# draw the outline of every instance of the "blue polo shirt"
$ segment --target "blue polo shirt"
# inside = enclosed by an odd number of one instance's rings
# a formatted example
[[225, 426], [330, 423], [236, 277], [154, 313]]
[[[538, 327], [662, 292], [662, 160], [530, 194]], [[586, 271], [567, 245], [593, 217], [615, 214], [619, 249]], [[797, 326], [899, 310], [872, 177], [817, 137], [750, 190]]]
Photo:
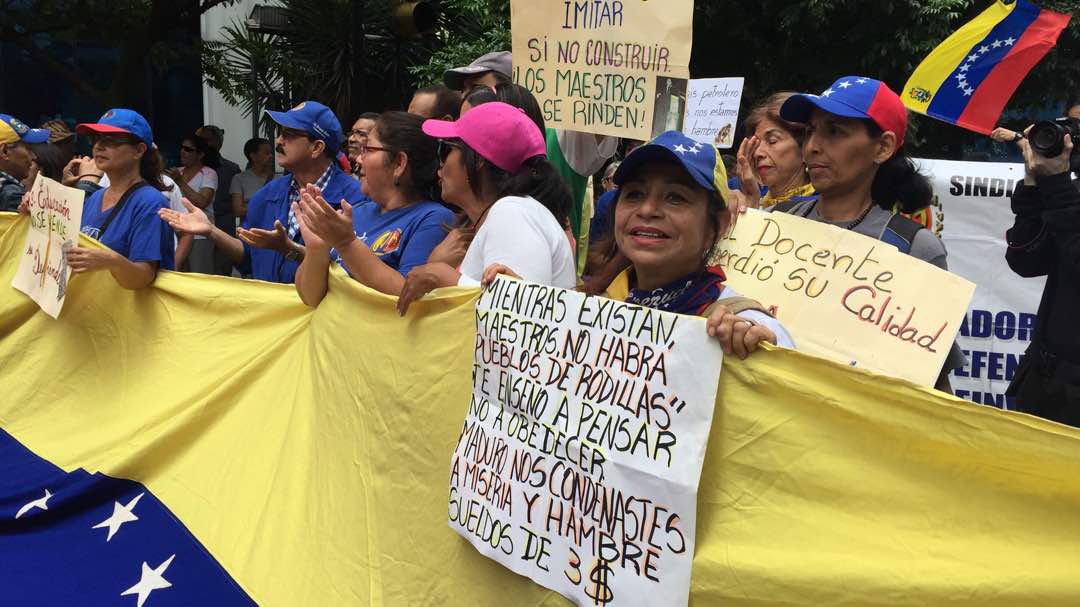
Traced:
[[[365, 202], [353, 207], [353, 225], [358, 237], [382, 262], [395, 269], [404, 277], [416, 266], [425, 264], [432, 251], [447, 235], [447, 226], [453, 222], [454, 214], [441, 204], [430, 201], [423, 201], [405, 207], [384, 212], [375, 202]], [[342, 259], [338, 261], [348, 271]]]
[[[272, 230], [276, 221], [280, 221], [284, 226], [288, 226], [289, 200], [289, 189], [293, 178], [290, 173], [272, 180], [256, 192], [249, 201], [247, 214], [243, 226], [248, 229], [255, 228]], [[253, 247], [244, 243], [244, 259], [239, 268], [244, 274], [250, 274], [255, 279], [286, 284], [294, 282], [299, 262], [286, 260], [283, 254], [276, 251]], [[331, 164], [331, 175], [323, 192], [324, 198], [336, 209], [343, 198], [354, 206], [370, 199], [362, 193], [360, 183]], [[297, 239], [302, 245], [302, 236]]]
[[112, 188], [101, 189], [89, 196], [84, 203], [80, 231], [134, 262], [157, 262], [160, 269], [174, 269], [174, 234], [172, 228], [158, 216], [158, 209], [168, 208], [168, 200], [162, 193], [148, 184], [143, 184], [134, 191], [102, 235], [101, 227], [115, 207], [102, 211], [101, 207], [104, 194]]

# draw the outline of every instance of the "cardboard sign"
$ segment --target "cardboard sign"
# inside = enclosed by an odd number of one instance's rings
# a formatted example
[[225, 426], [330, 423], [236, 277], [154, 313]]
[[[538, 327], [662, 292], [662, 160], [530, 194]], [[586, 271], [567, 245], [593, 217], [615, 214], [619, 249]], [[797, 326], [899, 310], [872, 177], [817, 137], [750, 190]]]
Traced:
[[917, 159], [918, 168], [932, 180], [934, 193], [933, 204], [914, 218], [940, 235], [948, 248], [950, 271], [971, 280], [978, 285], [966, 317], [961, 325], [957, 340], [968, 359], [966, 364], [953, 370], [950, 379], [955, 395], [979, 403], [1014, 410], [1016, 402], [1004, 393], [1016, 372], [1022, 355], [1031, 343], [1037, 312], [1046, 281], [1045, 277], [1022, 278], [1010, 268], [1005, 259], [1007, 244], [1004, 235], [1016, 220], [1010, 205], [1014, 191], [1024, 180], [1023, 164]]
[[696, 141], [719, 148], [732, 148], [744, 85], [744, 78], [715, 78], [689, 80], [687, 88], [687, 103], [682, 132]]
[[693, 0], [636, 1], [628, 0], [511, 0], [512, 47], [514, 60], [514, 81], [528, 88], [540, 103], [547, 127], [646, 140], [655, 132], [680, 129], [686, 101], [686, 84], [692, 44]]
[[728, 284], [741, 293], [769, 305], [794, 338], [799, 350], [933, 387], [975, 290], [974, 283], [897, 250], [894, 246], [845, 229], [791, 215], [751, 210], [739, 219], [735, 228], [720, 242], [713, 260], [725, 270]]
[[30, 224], [18, 269], [12, 283], [13, 287], [26, 294], [47, 314], [57, 319], [64, 302], [67, 284], [71, 271], [66, 262], [65, 250], [77, 245], [85, 193], [78, 189], [69, 187], [39, 174], [31, 188], [30, 207]]
[[707, 337], [703, 319], [677, 315], [556, 288], [500, 277], [482, 294], [477, 306], [472, 398], [450, 468], [449, 524], [485, 555], [582, 605], [687, 605], [695, 541], [696, 499], [723, 354], [716, 342]]

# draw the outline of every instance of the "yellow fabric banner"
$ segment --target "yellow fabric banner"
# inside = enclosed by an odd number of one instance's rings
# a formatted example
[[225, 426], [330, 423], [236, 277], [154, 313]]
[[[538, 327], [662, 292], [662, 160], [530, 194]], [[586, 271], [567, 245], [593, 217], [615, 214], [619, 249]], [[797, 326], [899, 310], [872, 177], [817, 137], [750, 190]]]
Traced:
[[[0, 425], [39, 455], [68, 470], [82, 468], [142, 482], [167, 505], [249, 594], [262, 605], [562, 605], [565, 600], [483, 558], [447, 525], [448, 464], [468, 405], [476, 291], [452, 289], [416, 305], [405, 319], [397, 318], [390, 299], [363, 288], [335, 270], [326, 301], [315, 311], [302, 306], [291, 286], [165, 272], [150, 290], [126, 292], [106, 273], [74, 276], [60, 320], [50, 319], [22, 294], [5, 285], [0, 301]], [[700, 491], [692, 605], [1059, 605], [1080, 602], [1080, 551], [1080, 432], [1032, 418], [972, 405], [908, 384], [793, 352], [780, 350], [725, 361]], [[28, 221], [0, 213], [0, 284], [11, 285]]]

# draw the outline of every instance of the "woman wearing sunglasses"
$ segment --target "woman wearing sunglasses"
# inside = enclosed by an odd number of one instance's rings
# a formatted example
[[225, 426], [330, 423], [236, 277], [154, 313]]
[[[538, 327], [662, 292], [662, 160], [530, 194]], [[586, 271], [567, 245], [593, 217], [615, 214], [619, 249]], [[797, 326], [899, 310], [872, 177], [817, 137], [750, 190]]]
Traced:
[[[168, 176], [176, 183], [183, 197], [188, 199], [193, 205], [201, 209], [210, 217], [214, 217], [215, 212], [214, 205], [215, 193], [218, 187], [218, 175], [216, 171], [220, 164], [220, 156], [203, 138], [195, 134], [191, 134], [183, 138], [180, 149], [180, 166], [167, 171]], [[208, 274], [212, 274], [214, 269], [213, 257], [214, 251], [213, 241], [202, 235], [195, 235], [186, 266], [183, 270]]]
[[325, 296], [328, 284], [328, 270], [332, 260], [337, 260], [354, 280], [386, 294], [399, 295], [409, 273], [415, 267], [425, 263], [433, 249], [446, 236], [446, 226], [453, 221], [453, 212], [433, 200], [438, 164], [436, 143], [422, 132], [423, 118], [403, 112], [386, 112], [379, 116], [359, 152], [362, 190], [372, 200], [351, 206], [343, 201], [340, 210], [333, 209], [315, 188], [306, 188], [292, 208], [298, 220], [307, 251], [296, 275], [296, 288], [302, 300], [310, 306], [317, 306]]
[[[159, 209], [167, 207], [167, 200], [162, 192], [167, 189], [162, 181], [161, 159], [153, 145], [152, 132], [146, 120], [136, 112], [126, 109], [113, 109], [105, 113], [97, 123], [77, 125], [78, 134], [94, 135], [93, 154], [94, 163], [109, 179], [110, 186], [99, 190], [85, 199], [81, 221], [81, 232], [100, 241], [107, 249], [76, 247], [69, 248], [65, 258], [74, 273], [108, 270], [122, 287], [132, 289], [147, 287], [153, 282], [159, 269], [173, 269], [173, 231], [158, 216]], [[25, 201], [19, 212], [28, 212]]]
[[462, 209], [476, 230], [459, 270], [443, 262], [430, 263], [415, 269], [407, 278], [398, 303], [399, 312], [404, 315], [410, 303], [436, 288], [457, 285], [478, 285], [487, 267], [498, 263], [512, 267], [526, 280], [564, 288], [573, 288], [576, 283], [574, 258], [563, 226], [571, 203], [569, 188], [547, 159], [544, 137], [534, 122], [520, 109], [501, 102], [490, 102], [475, 107], [455, 122], [428, 120], [423, 125], [424, 132], [440, 140], [440, 177], [443, 200]]

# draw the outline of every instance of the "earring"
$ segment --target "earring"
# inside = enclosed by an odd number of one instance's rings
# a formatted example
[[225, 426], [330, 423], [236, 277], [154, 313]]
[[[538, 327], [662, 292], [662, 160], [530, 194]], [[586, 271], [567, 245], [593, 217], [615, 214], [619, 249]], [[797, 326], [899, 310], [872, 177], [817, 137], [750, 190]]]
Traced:
[[399, 179], [395, 178], [394, 183], [394, 187], [398, 187], [400, 186], [400, 182]]

